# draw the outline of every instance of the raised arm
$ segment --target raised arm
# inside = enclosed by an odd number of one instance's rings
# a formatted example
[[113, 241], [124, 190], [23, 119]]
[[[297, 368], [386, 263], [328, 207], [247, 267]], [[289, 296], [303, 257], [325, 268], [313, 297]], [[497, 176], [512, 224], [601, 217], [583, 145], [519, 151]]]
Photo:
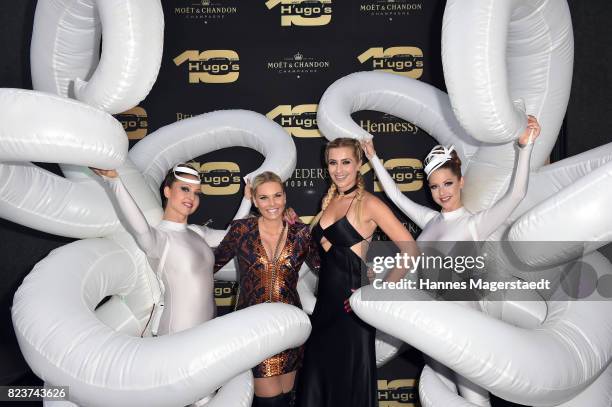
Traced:
[[136, 241], [139, 247], [149, 256], [159, 257], [162, 247], [162, 243], [157, 231], [149, 225], [144, 215], [126, 188], [117, 172], [113, 170], [102, 170], [92, 169], [96, 173], [100, 175], [108, 195], [114, 207], [122, 221], [123, 225]]
[[526, 195], [529, 180], [530, 162], [531, 153], [533, 149], [535, 139], [539, 136], [540, 128], [537, 121], [534, 117], [529, 116], [528, 126], [517, 141], [518, 149], [518, 158], [511, 185], [505, 195], [490, 208], [477, 213], [471, 220], [473, 229], [476, 234], [476, 240], [485, 240], [500, 226], [504, 223]]
[[361, 142], [362, 147], [372, 166], [380, 183], [389, 199], [405, 214], [422, 229], [438, 212], [427, 207], [416, 203], [407, 197], [400, 191], [395, 182], [376, 155], [372, 140], [365, 140]]

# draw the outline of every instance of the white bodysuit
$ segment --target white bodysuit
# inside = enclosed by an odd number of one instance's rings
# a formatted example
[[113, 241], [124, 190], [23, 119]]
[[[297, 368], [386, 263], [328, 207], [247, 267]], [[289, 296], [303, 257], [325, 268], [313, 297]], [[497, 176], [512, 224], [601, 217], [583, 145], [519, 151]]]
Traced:
[[[151, 227], [120, 179], [104, 177], [104, 184], [126, 230], [133, 236], [139, 247], [143, 250], [152, 269], [157, 270], [167, 244], [166, 257], [160, 274], [165, 288], [164, 299], [164, 309], [158, 328], [158, 335], [175, 333], [196, 326], [213, 318], [216, 314], [213, 273], [214, 255], [208, 244], [217, 245], [224, 235], [225, 231], [216, 231], [203, 226], [190, 225], [163, 220], [155, 227]], [[250, 211], [250, 202], [244, 199], [236, 216], [236, 218], [244, 216]]]
[[519, 147], [518, 162], [515, 170], [513, 182], [504, 196], [489, 208], [473, 214], [463, 207], [450, 212], [439, 212], [414, 202], [403, 195], [377, 156], [372, 157], [371, 162], [377, 176], [387, 195], [395, 205], [423, 230], [416, 241], [484, 241], [498, 228], [503, 224], [525, 196], [529, 177], [530, 159], [533, 143]]
[[[396, 206], [423, 230], [416, 241], [426, 242], [449, 241], [484, 241], [507, 220], [510, 215], [526, 195], [529, 176], [530, 158], [534, 143], [530, 143], [519, 148], [518, 160], [514, 175], [514, 181], [504, 196], [489, 208], [474, 214], [463, 207], [450, 212], [439, 212], [418, 204], [404, 196], [378, 158], [374, 156], [370, 161], [387, 195]], [[455, 380], [459, 393], [466, 399], [477, 406], [490, 406], [489, 396], [487, 391], [474, 384], [462, 376], [457, 375]], [[430, 358], [426, 358], [428, 363], [438, 372], [444, 372], [447, 368]], [[479, 308], [476, 302], [463, 302], [465, 306]], [[441, 379], [451, 388], [454, 384], [440, 375]]]

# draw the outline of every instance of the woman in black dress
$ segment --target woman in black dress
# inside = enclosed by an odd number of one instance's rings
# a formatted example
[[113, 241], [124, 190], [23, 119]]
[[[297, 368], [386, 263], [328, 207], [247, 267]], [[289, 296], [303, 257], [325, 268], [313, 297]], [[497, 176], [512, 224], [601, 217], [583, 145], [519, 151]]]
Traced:
[[403, 250], [415, 255], [416, 247], [412, 236], [384, 203], [364, 189], [364, 183], [359, 170], [362, 164], [362, 151], [357, 140], [339, 137], [326, 145], [325, 158], [332, 184], [322, 203], [322, 210], [313, 222], [312, 235], [321, 248], [321, 264], [316, 305], [311, 318], [313, 330], [306, 344], [303, 368], [300, 372], [297, 398], [299, 407], [371, 407], [377, 405], [375, 349], [375, 329], [363, 322], [351, 311], [347, 301], [353, 291], [362, 285], [362, 272], [365, 266], [363, 262], [373, 232], [378, 227]]

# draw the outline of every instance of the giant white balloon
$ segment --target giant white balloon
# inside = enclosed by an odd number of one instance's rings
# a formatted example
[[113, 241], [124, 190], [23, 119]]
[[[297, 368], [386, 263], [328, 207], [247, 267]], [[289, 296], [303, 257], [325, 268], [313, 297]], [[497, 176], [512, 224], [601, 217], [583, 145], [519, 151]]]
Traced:
[[[0, 154], [0, 174], [5, 184], [0, 193], [0, 213], [3, 218], [49, 233], [83, 238], [99, 236], [110, 233], [119, 227], [119, 222], [111, 211], [102, 189], [89, 183], [76, 183], [51, 173], [28, 163], [29, 161], [48, 162], [60, 162], [82, 166], [87, 165], [110, 168], [119, 167], [127, 157], [128, 142], [121, 124], [108, 114], [80, 102], [38, 92], [19, 89], [0, 89], [0, 138], [3, 142]], [[53, 194], [57, 199], [50, 199]]]
[[[35, 89], [68, 97], [74, 97], [88, 104], [113, 114], [122, 112], [135, 106], [146, 97], [155, 82], [161, 64], [164, 22], [160, 0], [39, 0], [36, 8], [31, 49], [31, 60], [32, 82]], [[102, 51], [100, 56], [100, 42], [102, 36]]]

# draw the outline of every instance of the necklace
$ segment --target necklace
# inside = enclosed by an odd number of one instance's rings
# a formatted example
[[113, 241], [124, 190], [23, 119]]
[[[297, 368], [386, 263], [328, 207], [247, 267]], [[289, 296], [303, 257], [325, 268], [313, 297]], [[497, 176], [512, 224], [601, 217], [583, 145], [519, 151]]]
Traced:
[[339, 196], [344, 196], [349, 194], [355, 191], [358, 187], [357, 183], [350, 188], [344, 191], [338, 191]]

